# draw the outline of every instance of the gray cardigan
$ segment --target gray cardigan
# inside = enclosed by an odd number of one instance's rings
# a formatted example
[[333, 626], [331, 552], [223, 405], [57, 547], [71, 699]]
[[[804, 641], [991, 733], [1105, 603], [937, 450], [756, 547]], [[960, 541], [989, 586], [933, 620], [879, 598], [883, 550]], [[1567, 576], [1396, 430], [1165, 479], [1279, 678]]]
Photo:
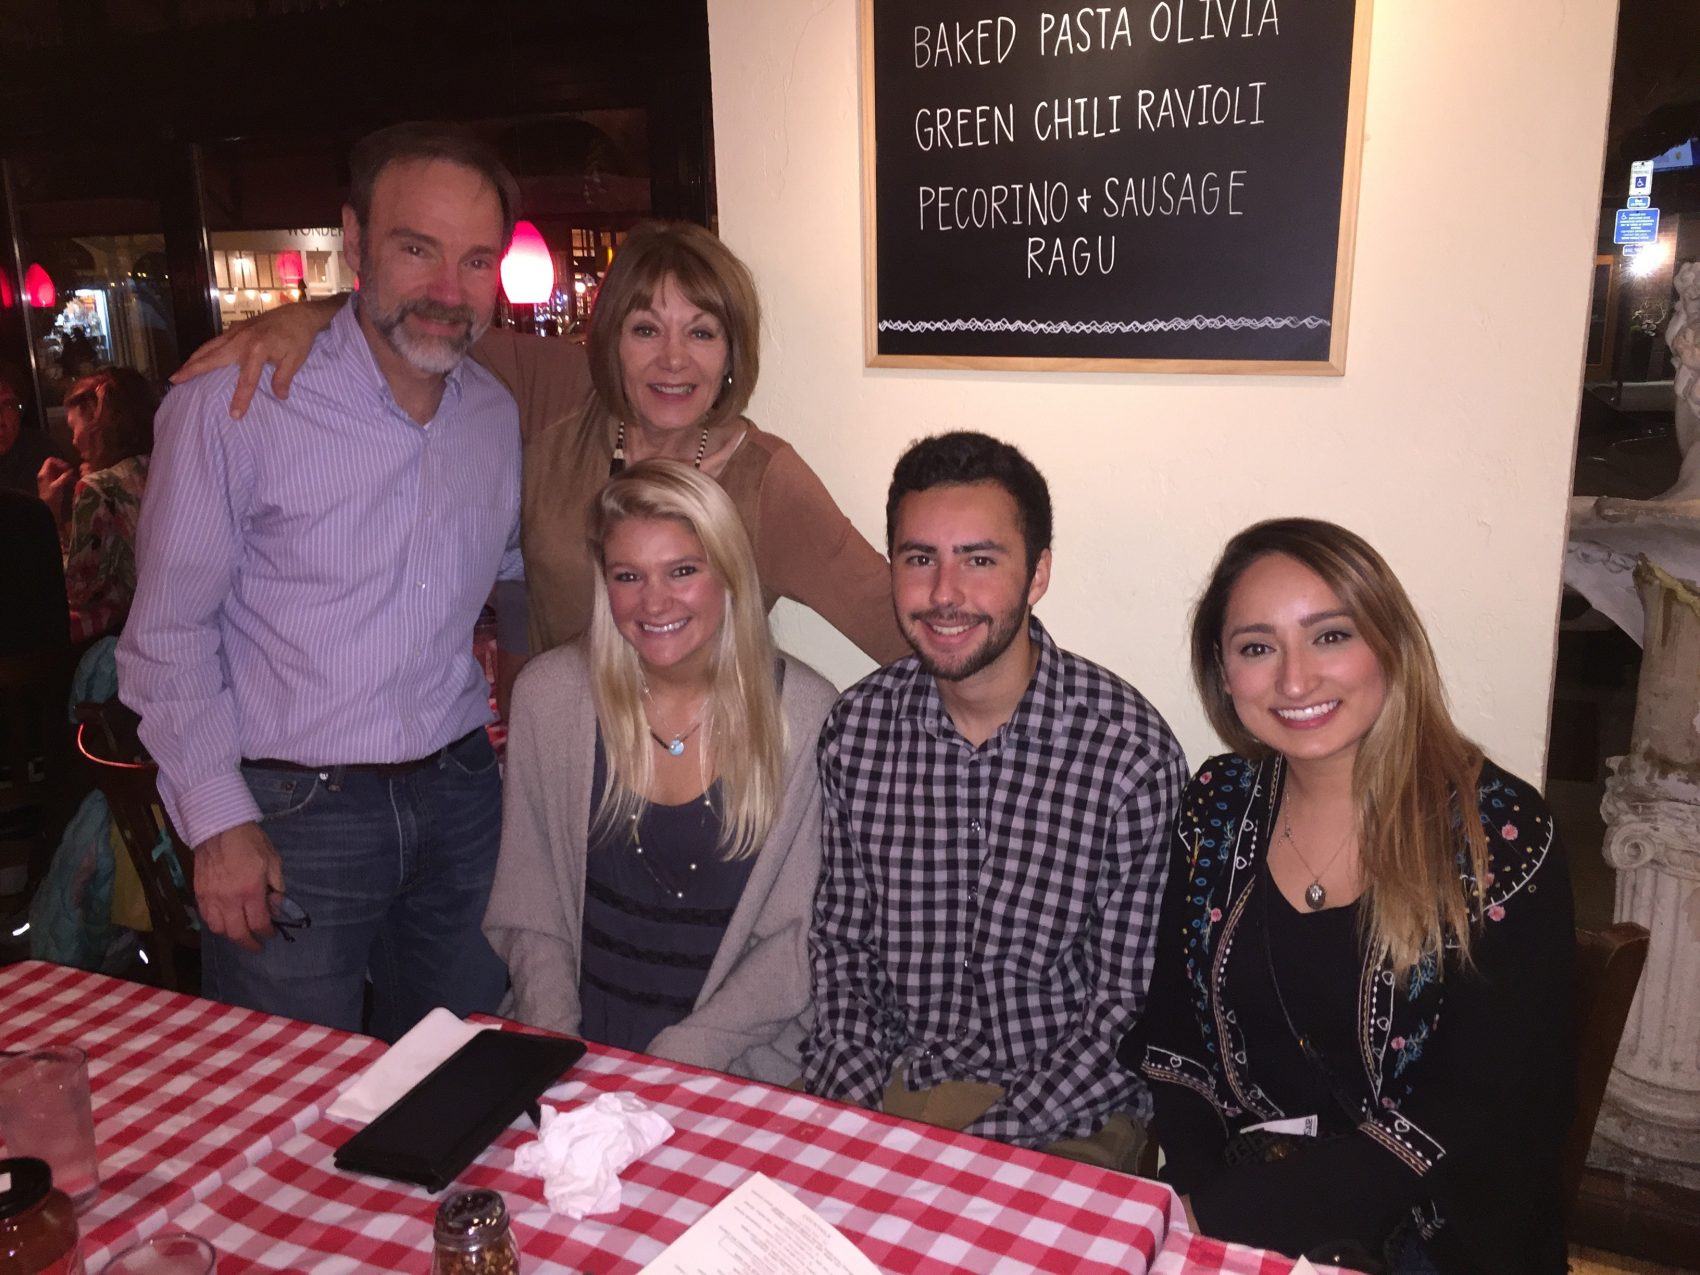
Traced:
[[[585, 871], [591, 815], [596, 723], [587, 665], [577, 643], [554, 649], [530, 661], [516, 683], [508, 743], [501, 852], [483, 931], [508, 966], [514, 987], [502, 1009], [522, 1022], [574, 1035], [580, 1026], [579, 971]], [[790, 1083], [802, 1072], [798, 1054], [810, 1017], [807, 940], [820, 860], [820, 801], [816, 763], [817, 734], [837, 693], [825, 679], [798, 660], [786, 655], [782, 702], [787, 738], [784, 793], [780, 813], [759, 852], [691, 1015], [651, 1040], [647, 1053], [774, 1083]]]

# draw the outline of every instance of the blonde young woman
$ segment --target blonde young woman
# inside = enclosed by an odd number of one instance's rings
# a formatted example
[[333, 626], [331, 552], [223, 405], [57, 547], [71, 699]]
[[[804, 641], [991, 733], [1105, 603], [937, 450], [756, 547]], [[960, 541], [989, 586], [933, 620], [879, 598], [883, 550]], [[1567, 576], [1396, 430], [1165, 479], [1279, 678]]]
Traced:
[[513, 990], [507, 1009], [522, 1021], [685, 1062], [771, 1081], [794, 1080], [808, 1003], [807, 932], [820, 858], [820, 811], [814, 743], [836, 692], [805, 664], [777, 652], [769, 637], [753, 553], [726, 491], [687, 465], [649, 460], [628, 467], [605, 485], [590, 508], [589, 553], [598, 567], [588, 636], [533, 659], [521, 677], [509, 736], [502, 849], [484, 931], [511, 971]]
[[1383, 559], [1357, 535], [1327, 522], [1289, 519], [1257, 524], [1230, 540], [1194, 612], [1192, 671], [1212, 725], [1235, 751], [1206, 761], [1186, 791], [1175, 834], [1149, 1011], [1121, 1054], [1153, 1082], [1156, 1133], [1167, 1156], [1166, 1174], [1204, 1234], [1374, 1270], [1561, 1274], [1566, 1269], [1559, 1196], [1560, 1148], [1571, 1117], [1571, 898], [1566, 864], [1540, 793], [1486, 759], [1450, 720], [1430, 645], [1409, 599]]

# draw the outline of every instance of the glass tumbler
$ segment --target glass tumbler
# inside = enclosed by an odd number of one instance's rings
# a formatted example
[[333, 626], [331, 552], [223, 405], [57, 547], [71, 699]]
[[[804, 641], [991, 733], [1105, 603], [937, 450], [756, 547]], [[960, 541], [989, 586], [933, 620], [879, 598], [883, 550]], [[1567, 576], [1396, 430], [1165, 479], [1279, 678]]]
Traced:
[[212, 1275], [216, 1268], [215, 1249], [207, 1241], [190, 1233], [176, 1232], [153, 1237], [116, 1255], [102, 1269], [99, 1275]]
[[75, 1046], [53, 1046], [23, 1051], [0, 1052], [0, 1133], [11, 1156], [34, 1156], [49, 1163], [54, 1185], [66, 1194], [79, 1210], [95, 1197], [99, 1181], [86, 1054]]

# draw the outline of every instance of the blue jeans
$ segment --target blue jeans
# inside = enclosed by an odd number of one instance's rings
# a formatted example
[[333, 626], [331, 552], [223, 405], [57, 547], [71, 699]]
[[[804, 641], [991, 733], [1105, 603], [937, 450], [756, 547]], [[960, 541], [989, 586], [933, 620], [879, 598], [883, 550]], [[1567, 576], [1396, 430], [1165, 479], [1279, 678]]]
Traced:
[[1439, 1267], [1435, 1265], [1419, 1234], [1412, 1230], [1393, 1259], [1390, 1275], [1440, 1275]]
[[212, 999], [356, 1032], [361, 1031], [364, 985], [369, 973], [373, 988], [372, 1034], [392, 1042], [439, 1004], [458, 1014], [495, 1011], [506, 986], [506, 969], [480, 932], [499, 849], [501, 783], [494, 752], [482, 730], [446, 750], [434, 763], [401, 777], [384, 777], [337, 766], [314, 772], [247, 766], [242, 770], [262, 814], [262, 826], [282, 859], [285, 894], [310, 916], [310, 926], [268, 939], [256, 954], [209, 934], [203, 940], [203, 992]]

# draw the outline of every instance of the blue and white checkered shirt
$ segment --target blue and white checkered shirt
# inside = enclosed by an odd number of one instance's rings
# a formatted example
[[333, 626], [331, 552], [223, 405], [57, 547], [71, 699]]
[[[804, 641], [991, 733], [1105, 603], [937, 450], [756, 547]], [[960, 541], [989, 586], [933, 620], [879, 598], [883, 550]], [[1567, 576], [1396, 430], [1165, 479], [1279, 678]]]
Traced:
[[1145, 1084], [1116, 1063], [1116, 1046], [1144, 1008], [1168, 859], [1165, 841], [1187, 773], [1183, 753], [1160, 714], [1129, 684], [1084, 659], [1059, 650], [1035, 619], [1030, 622], [1041, 654], [1033, 681], [1009, 721], [978, 749], [958, 733], [931, 678], [912, 656], [872, 674], [839, 699], [822, 730], [820, 760], [824, 805], [824, 859], [811, 940], [815, 1024], [803, 1054], [809, 1091], [874, 1107], [900, 1058], [912, 1090], [958, 1079], [994, 1083], [1008, 1091], [968, 1131], [1032, 1147], [1095, 1133], [1118, 1110], [1150, 1115]]

